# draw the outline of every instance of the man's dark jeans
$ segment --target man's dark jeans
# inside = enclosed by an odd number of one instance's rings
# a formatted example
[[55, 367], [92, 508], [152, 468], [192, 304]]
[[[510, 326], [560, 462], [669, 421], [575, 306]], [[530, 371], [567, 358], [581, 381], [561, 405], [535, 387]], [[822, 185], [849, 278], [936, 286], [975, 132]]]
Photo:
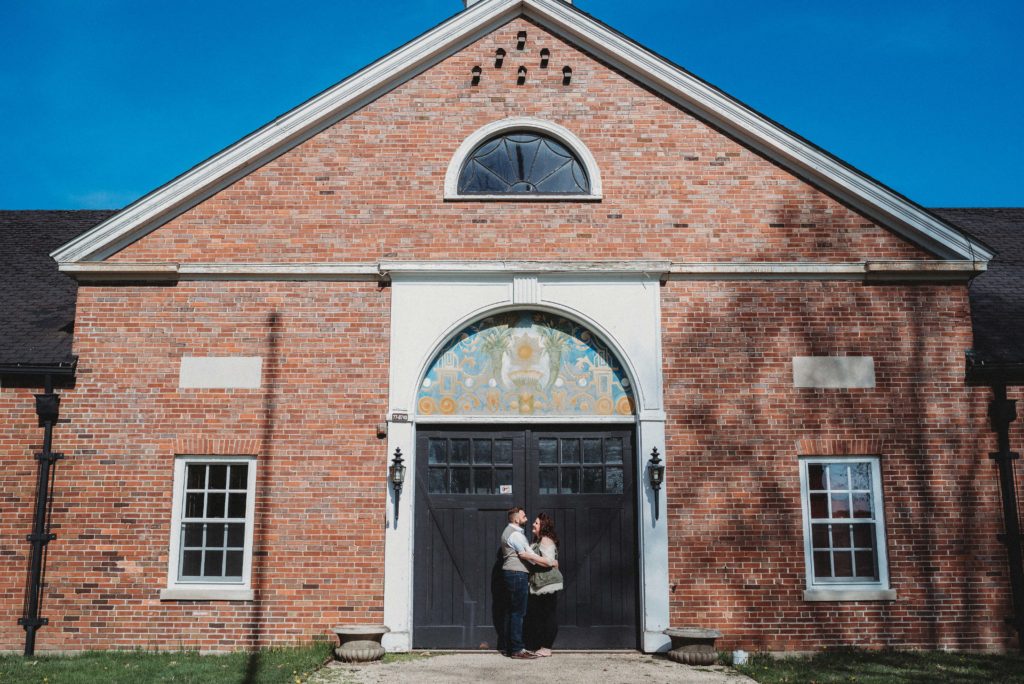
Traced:
[[526, 572], [503, 570], [504, 582], [509, 598], [509, 604], [506, 619], [506, 631], [509, 654], [514, 654], [524, 649], [523, 626], [526, 613], [529, 594], [529, 576]]

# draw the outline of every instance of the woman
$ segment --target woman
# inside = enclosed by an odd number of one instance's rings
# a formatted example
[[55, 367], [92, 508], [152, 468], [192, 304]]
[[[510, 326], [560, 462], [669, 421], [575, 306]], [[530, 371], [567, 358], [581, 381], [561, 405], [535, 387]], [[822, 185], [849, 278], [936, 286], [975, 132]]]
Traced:
[[[546, 568], [539, 566], [534, 566], [529, 578], [530, 592], [525, 629], [525, 639], [527, 648], [543, 658], [552, 655], [551, 647], [557, 635], [558, 624], [556, 614], [557, 592], [563, 589], [563, 578], [558, 568]], [[550, 563], [557, 561], [557, 549], [558, 539], [552, 518], [541, 512], [533, 523], [532, 530], [534, 542], [531, 549]]]

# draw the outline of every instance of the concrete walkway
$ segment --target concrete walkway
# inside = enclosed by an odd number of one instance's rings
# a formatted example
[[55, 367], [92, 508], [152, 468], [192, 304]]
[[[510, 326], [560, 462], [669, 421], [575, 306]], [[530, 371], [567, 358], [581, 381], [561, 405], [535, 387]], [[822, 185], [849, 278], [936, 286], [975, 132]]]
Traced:
[[690, 667], [677, 664], [662, 656], [653, 656], [637, 653], [556, 653], [552, 657], [526, 661], [512, 660], [495, 653], [454, 653], [410, 658], [399, 662], [352, 665], [336, 662], [321, 670], [309, 680], [311, 684], [438, 684], [453, 682], [485, 682], [497, 684], [526, 684], [539, 681], [557, 684], [634, 684], [678, 683], [682, 684], [719, 683], [740, 684], [754, 681], [729, 668], [719, 667]]

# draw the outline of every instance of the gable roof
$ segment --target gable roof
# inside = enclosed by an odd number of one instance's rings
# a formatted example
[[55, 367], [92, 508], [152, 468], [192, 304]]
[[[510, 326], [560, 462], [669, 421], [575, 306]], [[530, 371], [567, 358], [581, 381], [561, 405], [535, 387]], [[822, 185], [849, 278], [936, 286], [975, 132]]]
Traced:
[[1010, 376], [1015, 371], [1018, 375], [1016, 382], [1024, 382], [1024, 208], [951, 208], [932, 211], [990, 245], [998, 252], [986, 272], [972, 280], [969, 290], [974, 337], [971, 374], [981, 379], [996, 373], [1005, 381], [1013, 380]]
[[77, 285], [73, 279], [59, 272], [56, 264], [48, 255], [49, 251], [89, 230], [116, 213], [108, 210], [71, 211], [0, 211], [0, 242], [4, 247], [4, 263], [0, 273], [0, 369], [69, 368], [73, 365], [72, 338]]
[[940, 258], [983, 262], [993, 257], [990, 250], [925, 209], [841, 161], [678, 66], [652, 52], [562, 0], [482, 0], [287, 113], [147, 195], [87, 233], [51, 253], [59, 262], [100, 261], [111, 255], [228, 186], [264, 164], [320, 132], [514, 18], [522, 15], [569, 42], [576, 44], [698, 118], [719, 129], [866, 216]]

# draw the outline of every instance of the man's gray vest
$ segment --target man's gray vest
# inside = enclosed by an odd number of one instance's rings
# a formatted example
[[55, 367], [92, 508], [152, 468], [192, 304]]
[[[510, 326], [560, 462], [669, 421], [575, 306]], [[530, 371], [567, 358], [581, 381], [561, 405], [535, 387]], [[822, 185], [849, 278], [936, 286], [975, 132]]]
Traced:
[[519, 531], [515, 526], [509, 524], [504, 531], [501, 537], [501, 550], [504, 560], [502, 568], [504, 570], [528, 573], [528, 570], [524, 564], [519, 558], [517, 553], [509, 544], [509, 539], [512, 534]]

